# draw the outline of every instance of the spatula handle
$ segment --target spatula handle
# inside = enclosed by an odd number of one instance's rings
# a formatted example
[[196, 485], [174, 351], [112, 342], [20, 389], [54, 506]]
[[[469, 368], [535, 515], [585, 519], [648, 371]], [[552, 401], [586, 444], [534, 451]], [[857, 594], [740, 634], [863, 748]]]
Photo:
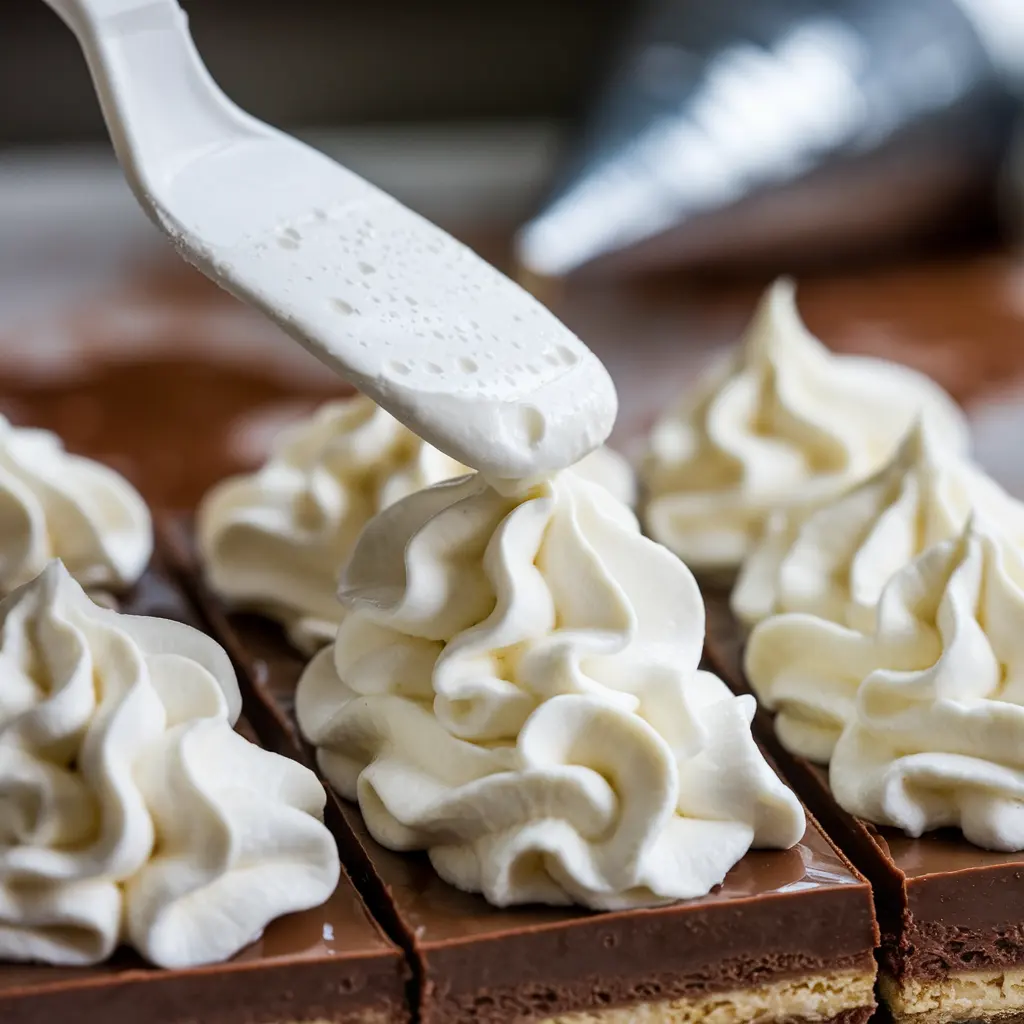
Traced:
[[145, 209], [153, 215], [152, 202], [176, 171], [201, 151], [247, 133], [256, 122], [226, 98], [201, 61], [188, 30], [188, 18], [176, 0], [44, 0], [74, 31], [86, 58], [115, 150], [129, 183]]

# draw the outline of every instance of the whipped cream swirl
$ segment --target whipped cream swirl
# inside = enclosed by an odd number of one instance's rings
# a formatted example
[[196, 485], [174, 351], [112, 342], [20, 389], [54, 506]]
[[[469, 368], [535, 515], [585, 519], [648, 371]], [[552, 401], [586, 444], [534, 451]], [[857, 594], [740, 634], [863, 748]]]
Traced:
[[123, 941], [159, 967], [182, 967], [222, 960], [257, 938], [272, 918], [322, 903], [334, 889], [340, 869], [333, 839], [320, 820], [326, 795], [314, 775], [302, 766], [252, 745], [231, 729], [241, 706], [236, 680], [226, 653], [214, 641], [190, 627], [167, 620], [122, 615], [94, 604], [57, 560], [0, 605], [0, 959], [77, 965], [101, 962]]
[[368, 398], [358, 396], [325, 404], [314, 415], [282, 432], [266, 464], [257, 472], [222, 481], [204, 499], [198, 512], [198, 538], [210, 587], [232, 603], [255, 608], [283, 622], [296, 646], [310, 653], [334, 638], [343, 611], [336, 598], [337, 577], [364, 525], [376, 512], [409, 493], [469, 471], [420, 439]]
[[916, 423], [890, 461], [871, 478], [811, 513], [777, 512], [770, 517], [764, 535], [742, 568], [731, 598], [733, 613], [749, 625], [776, 613], [805, 612], [865, 631], [873, 629], [876, 607], [884, 586], [895, 573], [930, 546], [959, 534], [974, 509], [1016, 541], [1024, 543], [1024, 507], [958, 452], [945, 449], [923, 421]]
[[[311, 653], [333, 639], [345, 610], [336, 598], [337, 578], [361, 530], [372, 516], [402, 497], [435, 483], [467, 474], [470, 470], [422, 440], [365, 396], [358, 396], [325, 404], [312, 417], [283, 431], [267, 463], [256, 473], [236, 477], [218, 484], [205, 498], [199, 510], [198, 535], [209, 585], [229, 602], [259, 610], [283, 622], [298, 649]], [[575, 468], [631, 502], [635, 498], [633, 473], [624, 459], [607, 449], [596, 449]]]
[[140, 494], [118, 473], [95, 461], [67, 453], [57, 435], [44, 430], [16, 427], [0, 415], [0, 596], [35, 578], [52, 558], [60, 558], [75, 578], [87, 588], [123, 590], [135, 583], [144, 572], [153, 551], [153, 534], [150, 513]]
[[733, 696], [717, 677], [699, 670], [705, 612], [693, 575], [669, 551], [641, 536], [635, 516], [603, 489], [568, 470], [518, 496], [503, 496], [477, 475], [434, 486], [391, 506], [367, 525], [343, 577], [340, 596], [348, 608], [333, 649], [321, 651], [306, 669], [297, 691], [297, 718], [327, 777], [346, 798], [357, 800], [372, 835], [393, 850], [425, 849], [441, 877], [500, 906], [531, 902], [610, 908], [651, 904], [703, 894], [720, 881], [751, 845], [789, 847], [805, 829], [801, 806], [765, 762], [750, 733], [754, 699]]
[[961, 535], [932, 547], [892, 580], [880, 605], [877, 629], [872, 634], [842, 638], [832, 654], [844, 658], [853, 646], [864, 672], [852, 713], [836, 745], [830, 768], [831, 789], [843, 808], [878, 824], [894, 826], [915, 837], [937, 827], [958, 826], [969, 841], [996, 851], [1024, 850], [1024, 557], [1019, 548], [972, 519]]
[[941, 444], [959, 451], [967, 450], [967, 427], [961, 410], [937, 384], [913, 370], [878, 359], [833, 355], [808, 331], [798, 316], [792, 282], [780, 280], [768, 291], [756, 313], [740, 350], [708, 375], [654, 427], [642, 473], [647, 499], [645, 518], [651, 535], [700, 571], [734, 570], [751, 550], [769, 513], [779, 508], [814, 506], [831, 498], [873, 473], [889, 458], [915, 419], [923, 416]]

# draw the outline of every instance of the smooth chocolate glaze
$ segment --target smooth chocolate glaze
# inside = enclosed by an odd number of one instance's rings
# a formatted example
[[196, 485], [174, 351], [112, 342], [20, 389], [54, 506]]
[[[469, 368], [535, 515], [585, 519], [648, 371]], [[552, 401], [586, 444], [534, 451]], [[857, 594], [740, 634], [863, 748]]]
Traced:
[[[897, 978], [916, 976], [935, 980], [956, 971], [974, 971], [994, 967], [1024, 967], [1024, 853], [999, 853], [974, 846], [956, 829], [943, 829], [912, 839], [896, 829], [877, 826], [846, 813], [831, 796], [827, 769], [786, 751], [775, 737], [772, 714], [760, 708], [755, 723], [759, 734], [787, 778], [839, 846], [872, 883], [882, 935], [882, 961], [887, 971]], [[707, 610], [706, 654], [713, 667], [736, 692], [752, 692], [743, 672], [742, 657], [747, 631], [729, 612], [727, 589], [704, 588]]]
[[[538, 906], [498, 909], [441, 881], [424, 855], [395, 854], [371, 839], [355, 806], [339, 799], [337, 803], [349, 831], [340, 844], [354, 877], [377, 914], [410, 955], [419, 980], [419, 1011], [424, 1022], [492, 1022], [549, 1017], [559, 1013], [727, 991], [784, 978], [837, 970], [871, 970], [876, 934], [869, 888], [811, 821], [802, 843], [790, 851], [751, 851], [729, 874], [723, 884], [706, 897], [656, 909], [603, 913]], [[305, 663], [274, 624], [258, 616], [227, 612], [199, 581], [187, 522], [175, 519], [164, 531], [165, 543], [199, 601], [212, 631], [227, 647], [257, 699], [250, 715], [266, 742], [313, 765], [315, 753], [301, 740], [293, 715], [294, 689]], [[874, 1007], [866, 1007], [851, 1019], [865, 1020]]]
[[[389, 940], [373, 920], [348, 877], [343, 873], [334, 895], [322, 906], [271, 921], [261, 938], [224, 963], [185, 970], [167, 970], [151, 967], [130, 950], [120, 949], [111, 961], [94, 967], [0, 964], [0, 1020], [5, 1024], [114, 1024], [121, 1021], [163, 1024], [278, 1024], [315, 1020], [355, 1024], [371, 1019], [376, 1024], [410, 1020], [405, 991], [407, 969], [401, 951]], [[119, 603], [122, 612], [175, 619], [201, 628], [196, 613], [172, 577], [156, 564]], [[236, 728], [257, 742], [255, 734], [243, 717]]]

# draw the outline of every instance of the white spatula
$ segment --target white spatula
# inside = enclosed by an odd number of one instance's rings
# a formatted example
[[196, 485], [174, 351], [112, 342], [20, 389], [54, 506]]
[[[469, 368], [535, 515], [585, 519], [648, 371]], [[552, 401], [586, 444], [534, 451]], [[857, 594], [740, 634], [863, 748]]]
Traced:
[[608, 437], [616, 413], [615, 389], [601, 362], [543, 306], [449, 235], [324, 155], [243, 112], [224, 95], [203, 66], [188, 32], [186, 16], [175, 0], [45, 0], [73, 29], [85, 53], [120, 163], [138, 201], [186, 259], [239, 298], [263, 310], [287, 332], [438, 448], [500, 480], [558, 469], [577, 460]]

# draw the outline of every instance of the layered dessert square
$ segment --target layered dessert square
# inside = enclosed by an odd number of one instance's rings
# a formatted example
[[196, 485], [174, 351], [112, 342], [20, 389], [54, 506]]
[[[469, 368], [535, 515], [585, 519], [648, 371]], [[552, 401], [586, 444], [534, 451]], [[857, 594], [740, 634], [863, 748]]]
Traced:
[[891, 363], [833, 354], [811, 335], [798, 316], [791, 286], [779, 281], [765, 297], [739, 350], [660, 419], [645, 460], [647, 527], [705, 576], [706, 657], [734, 692], [757, 697], [756, 728], [793, 786], [835, 841], [872, 883], [882, 934], [880, 992], [894, 1018], [926, 1024], [1018, 1017], [1024, 1010], [1021, 970], [1024, 965], [1024, 832], [1022, 822], [1024, 707], [1017, 668], [1024, 613], [1024, 506], [1010, 497], [970, 459], [970, 437], [961, 410], [928, 379]]
[[[868, 886], [812, 821], [797, 846], [781, 851], [750, 850], [709, 895], [651, 908], [591, 912], [581, 908], [526, 906], [500, 908], [444, 882], [423, 854], [388, 851], [370, 836], [357, 806], [338, 797], [337, 806], [347, 829], [341, 839], [342, 855], [378, 917], [405, 948], [416, 977], [417, 1011], [424, 1022], [589, 1021], [793, 1020], [861, 1022], [873, 1013], [875, 927]], [[281, 627], [261, 616], [230, 611], [205, 586], [198, 571], [189, 524], [179, 519], [164, 531], [165, 548], [200, 602], [209, 627], [230, 652], [251, 690], [250, 716], [263, 738], [277, 749], [314, 764], [314, 751], [300, 735], [295, 716], [295, 690], [306, 661], [289, 643]]]
[[[86, 1024], [110, 1024], [114, 1021], [147, 1021], [153, 1024], [182, 1024], [200, 1019], [207, 1024], [287, 1024], [313, 1021], [340, 1024], [400, 1024], [411, 1019], [406, 996], [407, 970], [404, 956], [374, 920], [344, 871], [333, 893], [322, 906], [282, 916], [268, 925], [259, 939], [224, 962], [185, 968], [156, 968], [128, 949], [118, 949], [110, 959], [94, 966], [0, 963], [0, 1018], [7, 1024], [41, 1024], [60, 1020]], [[196, 614], [179, 587], [158, 564], [150, 567], [127, 593], [116, 599], [120, 612], [171, 620], [196, 626]], [[259, 742], [245, 717], [239, 719], [235, 729], [252, 742]]]
[[95, 968], [0, 964], [0, 1018], [7, 1024], [49, 1024], [56, 1021], [73, 1021], [77, 1024], [111, 1024], [115, 1021], [179, 1024], [201, 1020], [206, 1024], [306, 1024], [312, 1020], [342, 1024], [396, 1024], [411, 1020], [406, 1001], [404, 956], [375, 923], [348, 878], [343, 876], [333, 896], [321, 907], [273, 921], [260, 940], [225, 963], [185, 970], [159, 969], [126, 952]]
[[[788, 751], [777, 739], [771, 712], [758, 711], [759, 732], [786, 776], [829, 834], [872, 883], [881, 934], [879, 989], [894, 1019], [921, 1024], [947, 1024], [952, 1021], [1020, 1019], [1024, 1014], [1024, 855], [983, 849], [969, 842], [958, 829], [945, 828], [913, 838], [892, 827], [878, 826], [846, 812], [831, 795], [828, 768]], [[748, 630], [730, 612], [728, 590], [705, 590], [708, 610], [706, 654], [720, 675], [738, 692], [751, 692], [743, 670], [743, 652]]]

